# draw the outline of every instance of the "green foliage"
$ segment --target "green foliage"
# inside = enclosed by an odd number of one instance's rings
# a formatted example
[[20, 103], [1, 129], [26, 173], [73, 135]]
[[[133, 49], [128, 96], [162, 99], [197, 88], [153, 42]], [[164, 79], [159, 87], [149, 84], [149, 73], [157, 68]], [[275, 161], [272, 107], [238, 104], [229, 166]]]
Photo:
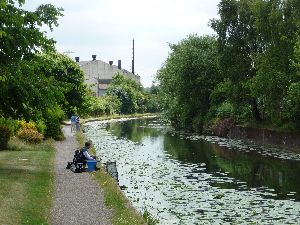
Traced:
[[87, 91], [87, 87], [84, 83], [84, 75], [79, 66], [69, 57], [65, 55], [54, 52], [50, 53], [44, 54], [39, 55], [29, 63], [35, 67], [35, 74], [40, 74], [50, 80], [54, 79], [53, 81], [55, 86], [58, 89], [55, 94], [56, 100], [64, 111], [66, 115], [72, 115], [72, 108], [77, 108], [79, 115], [83, 109], [84, 111], [83, 104], [86, 99]]
[[26, 120], [19, 120], [18, 122], [20, 126], [20, 128], [28, 129], [37, 130], [35, 123], [31, 121], [29, 122], [24, 121]]
[[11, 129], [9, 127], [2, 124], [0, 124], [0, 150], [2, 150], [7, 149], [7, 145], [12, 133]]
[[[28, 11], [21, 8], [24, 1], [3, 1], [0, 5], [1, 14], [0, 19], [0, 92], [0, 115], [7, 118], [18, 119], [23, 119], [27, 121], [35, 121], [35, 125], [39, 132], [43, 133], [48, 137], [52, 137], [58, 139], [62, 137], [59, 123], [63, 116], [62, 111], [66, 114], [70, 114], [73, 108], [77, 108], [78, 113], [85, 110], [83, 104], [87, 95], [87, 89], [84, 83], [84, 76], [78, 65], [71, 58], [55, 52], [54, 44], [54, 40], [47, 38], [41, 27], [47, 27], [51, 30], [58, 25], [57, 20], [62, 14], [62, 9], [57, 8], [49, 4], [39, 6], [35, 11]], [[58, 108], [58, 113], [53, 110]]]
[[161, 112], [162, 108], [161, 103], [161, 99], [160, 94], [149, 93], [145, 93], [144, 96], [144, 108], [143, 112], [147, 112], [152, 113]]
[[8, 118], [9, 119], [1, 117], [0, 118], [0, 125], [2, 125], [8, 127], [11, 131], [12, 135], [14, 135], [19, 128], [19, 124], [18, 121]]
[[46, 125], [43, 119], [40, 119], [36, 121], [35, 124], [38, 132], [44, 135], [45, 134], [46, 126]]
[[45, 116], [45, 122], [46, 126], [45, 133], [45, 137], [50, 138], [52, 138], [56, 140], [63, 140], [64, 138], [63, 134], [61, 130], [60, 123], [63, 119], [64, 117], [64, 113], [60, 107], [58, 106], [54, 107], [56, 108], [52, 108], [47, 110], [47, 114]]
[[[220, 64], [221, 70], [226, 82], [231, 85], [224, 89], [224, 84], [216, 88], [211, 96], [213, 104], [220, 104], [223, 102], [228, 102], [232, 104], [235, 116], [246, 117], [241, 115], [249, 115], [248, 110], [251, 106], [252, 116], [247, 119], [250, 120], [253, 118], [258, 122], [265, 121], [270, 121], [274, 124], [280, 124], [286, 120], [290, 113], [286, 109], [286, 101], [291, 101], [291, 92], [289, 88], [292, 84], [300, 81], [299, 70], [299, 49], [300, 13], [299, 9], [300, 5], [299, 1], [291, 0], [284, 1], [282, 0], [222, 0], [219, 5], [219, 9], [220, 19], [215, 19], [211, 21], [212, 28], [217, 32], [218, 38], [218, 50], [220, 57]], [[246, 110], [245, 113], [241, 110]]]
[[213, 105], [217, 105], [221, 104], [227, 100], [231, 89], [232, 85], [231, 81], [229, 79], [225, 79], [224, 81], [217, 84], [214, 88], [210, 96], [210, 100]]
[[24, 58], [29, 58], [34, 54], [43, 50], [54, 49], [54, 40], [46, 37], [45, 33], [41, 31], [40, 27], [44, 26], [48, 27], [52, 30], [53, 26], [57, 26], [58, 17], [62, 16], [62, 8], [57, 8], [50, 4], [40, 6], [34, 11], [23, 10], [19, 7], [26, 1], [6, 0], [1, 2], [0, 7], [1, 12], [0, 17], [0, 44], [1, 48], [0, 55], [0, 68], [4, 65], [10, 65]]
[[33, 144], [41, 143], [43, 141], [44, 137], [43, 135], [39, 133], [36, 129], [26, 128], [20, 128], [18, 131], [16, 136], [20, 139], [28, 143]]
[[[214, 87], [221, 79], [219, 72], [217, 48], [217, 43], [214, 37], [205, 36], [199, 37], [195, 35], [191, 35], [177, 44], [169, 45], [172, 51], [164, 65], [159, 71], [156, 77], [159, 82], [161, 92], [162, 106], [166, 112], [167, 117], [171, 120], [172, 124], [177, 127], [188, 128], [192, 128], [192, 123], [194, 123], [193, 127], [202, 130], [202, 125], [210, 106], [210, 102], [209, 97]], [[198, 118], [193, 122], [193, 118]]]
[[118, 98], [121, 103], [120, 112], [120, 113], [125, 114], [129, 114], [143, 111], [143, 107], [144, 101], [143, 97], [141, 84], [138, 83], [132, 79], [126, 77], [120, 73], [117, 73], [114, 77], [106, 93], [106, 95], [114, 96]]
[[219, 9], [220, 19], [215, 19], [211, 21], [211, 25], [218, 35], [218, 50], [220, 58], [220, 65], [223, 76], [233, 85], [227, 90], [226, 100], [233, 104], [236, 109], [249, 105], [253, 106], [253, 113], [256, 119], [260, 120], [260, 115], [255, 111], [256, 107], [256, 101], [250, 93], [249, 86], [246, 85], [248, 80], [255, 75], [256, 70], [254, 60], [258, 52], [260, 52], [262, 47], [257, 38], [257, 31], [254, 25], [254, 18], [252, 12], [253, 1], [243, 0], [222, 0], [219, 5]]
[[228, 102], [223, 102], [217, 109], [216, 116], [219, 118], [233, 117], [234, 113], [234, 109], [232, 104]]
[[86, 101], [85, 104], [86, 108], [86, 112], [89, 116], [98, 117], [96, 116], [111, 115], [116, 114], [120, 112], [121, 103], [117, 96], [112, 96], [108, 95], [106, 96], [99, 97], [89, 96], [87, 103]]

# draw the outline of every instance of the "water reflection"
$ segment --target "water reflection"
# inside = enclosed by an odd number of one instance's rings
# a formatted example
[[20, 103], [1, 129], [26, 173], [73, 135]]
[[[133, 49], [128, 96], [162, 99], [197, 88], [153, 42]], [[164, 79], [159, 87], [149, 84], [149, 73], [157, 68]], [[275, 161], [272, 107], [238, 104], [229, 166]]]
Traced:
[[230, 140], [215, 141], [216, 138], [198, 137], [176, 132], [164, 125], [158, 119], [144, 119], [142, 120], [131, 120], [113, 123], [92, 123], [88, 125], [87, 134], [93, 141], [100, 155], [106, 160], [116, 160], [118, 165], [120, 184], [128, 187], [125, 193], [133, 202], [136, 207], [141, 210], [146, 206], [154, 214], [158, 216], [162, 224], [199, 224], [232, 222], [268, 224], [271, 220], [273, 224], [299, 223], [300, 207], [300, 181], [296, 178], [300, 173], [299, 156], [285, 153], [285, 159], [276, 151], [262, 151], [251, 146], [236, 145]]

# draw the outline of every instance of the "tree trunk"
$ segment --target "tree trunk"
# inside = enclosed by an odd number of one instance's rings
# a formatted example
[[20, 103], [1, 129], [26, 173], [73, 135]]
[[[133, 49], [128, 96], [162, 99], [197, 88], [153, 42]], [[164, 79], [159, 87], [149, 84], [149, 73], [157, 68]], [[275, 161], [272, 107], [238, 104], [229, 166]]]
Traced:
[[254, 118], [257, 122], [261, 122], [262, 120], [259, 110], [258, 105], [256, 99], [253, 99], [252, 102], [252, 113]]

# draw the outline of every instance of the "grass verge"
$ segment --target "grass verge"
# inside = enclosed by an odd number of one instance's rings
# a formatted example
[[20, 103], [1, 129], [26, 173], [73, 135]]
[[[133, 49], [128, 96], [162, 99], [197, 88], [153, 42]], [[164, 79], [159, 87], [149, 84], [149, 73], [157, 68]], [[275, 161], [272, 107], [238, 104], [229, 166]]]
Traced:
[[[91, 173], [91, 175], [99, 184], [104, 191], [105, 203], [107, 207], [113, 210], [112, 223], [115, 225], [138, 225], [147, 224], [142, 215], [139, 214], [132, 206], [129, 201], [125, 196], [120, 189], [118, 185], [112, 177], [105, 172], [104, 168], [102, 168], [95, 172]], [[84, 135], [79, 132], [75, 135], [80, 145], [83, 146], [85, 139]], [[94, 149], [92, 149], [91, 153], [95, 154]]]
[[50, 223], [50, 212], [52, 205], [52, 199], [54, 184], [54, 175], [53, 164], [55, 153], [53, 143], [49, 141], [36, 145], [27, 145], [15, 139], [14, 139], [9, 142], [9, 150], [0, 151], [0, 197], [1, 201], [0, 206], [0, 224], [10, 225], [23, 224], [38, 225]]

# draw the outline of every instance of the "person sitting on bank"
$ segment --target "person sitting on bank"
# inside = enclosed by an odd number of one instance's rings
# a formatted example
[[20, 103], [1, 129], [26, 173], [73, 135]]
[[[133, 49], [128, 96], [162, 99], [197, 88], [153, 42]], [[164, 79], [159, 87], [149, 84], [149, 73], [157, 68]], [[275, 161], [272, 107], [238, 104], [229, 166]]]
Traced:
[[83, 147], [82, 152], [84, 156], [86, 159], [87, 160], [96, 160], [96, 157], [89, 154], [89, 152], [88, 152], [92, 145], [90, 142], [86, 142], [84, 148]]

